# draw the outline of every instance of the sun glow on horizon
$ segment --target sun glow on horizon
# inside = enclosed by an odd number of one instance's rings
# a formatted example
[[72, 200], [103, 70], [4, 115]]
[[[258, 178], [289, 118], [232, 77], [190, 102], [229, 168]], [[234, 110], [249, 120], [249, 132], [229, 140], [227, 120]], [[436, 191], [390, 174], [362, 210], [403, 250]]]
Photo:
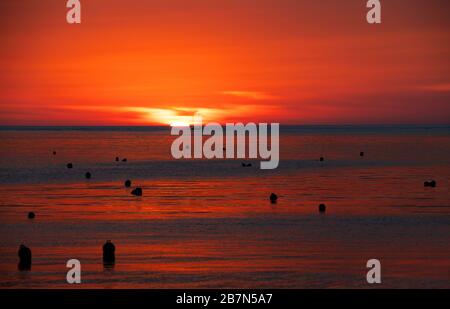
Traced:
[[141, 114], [143, 119], [149, 122], [167, 125], [174, 127], [184, 127], [193, 125], [200, 124], [196, 118], [199, 114], [203, 119], [211, 121], [214, 119], [220, 119], [221, 111], [215, 109], [203, 108], [194, 108], [176, 107], [171, 109], [167, 108], [158, 108], [136, 107], [125, 107], [124, 110], [132, 112], [137, 112]]

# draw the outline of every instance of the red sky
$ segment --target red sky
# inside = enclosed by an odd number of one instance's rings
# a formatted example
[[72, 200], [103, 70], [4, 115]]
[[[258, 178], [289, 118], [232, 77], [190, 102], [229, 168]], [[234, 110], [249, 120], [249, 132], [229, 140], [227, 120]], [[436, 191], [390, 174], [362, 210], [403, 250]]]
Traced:
[[286, 0], [82, 0], [82, 25], [67, 25], [65, 0], [6, 0], [0, 2], [0, 125], [146, 125], [188, 120], [195, 112], [200, 110], [206, 121], [279, 122], [283, 124], [381, 124], [405, 123], [450, 124], [450, 2], [446, 0], [396, 0], [382, 1], [382, 25], [367, 25], [365, 0], [334, 0], [312, 1]]

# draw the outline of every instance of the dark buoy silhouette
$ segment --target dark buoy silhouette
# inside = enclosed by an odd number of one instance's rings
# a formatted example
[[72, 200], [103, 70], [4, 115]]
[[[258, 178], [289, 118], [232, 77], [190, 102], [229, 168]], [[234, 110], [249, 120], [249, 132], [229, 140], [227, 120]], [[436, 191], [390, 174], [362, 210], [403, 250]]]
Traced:
[[115, 160], [117, 162], [120, 160], [119, 157], [116, 157]]
[[270, 197], [269, 197], [272, 204], [276, 203], [278, 198], [278, 197], [275, 193], [271, 193]]
[[431, 180], [429, 181], [425, 181], [424, 183], [424, 187], [431, 187], [433, 188], [437, 186], [437, 184], [435, 180]]
[[125, 159], [122, 159], [122, 162], [127, 162], [127, 158], [123, 158]]
[[138, 187], [134, 189], [131, 192], [132, 195], [138, 196], [142, 196], [143, 192], [142, 188]]
[[31, 249], [22, 244], [23, 245], [20, 245], [18, 252], [19, 260], [18, 269], [21, 270], [31, 270], [32, 260], [32, 254]]
[[68, 163], [67, 166], [68, 169], [72, 169], [73, 168], [73, 164], [72, 163]]
[[245, 163], [243, 162], [241, 163], [242, 167], [252, 167], [252, 163]]
[[360, 157], [362, 157], [366, 154], [364, 152], [360, 152]]
[[35, 217], [35, 213], [33, 212], [29, 212], [28, 215], [28, 219], [34, 219]]
[[86, 172], [85, 177], [86, 179], [90, 179], [92, 175], [91, 174], [90, 172]]
[[324, 161], [324, 157], [320, 157], [319, 161], [322, 162]]
[[104, 265], [114, 265], [115, 261], [115, 245], [110, 241], [112, 240], [107, 240], [105, 244], [103, 246], [103, 261]]
[[53, 151], [53, 155], [56, 155], [56, 151]]
[[126, 180], [124, 183], [125, 187], [130, 187], [131, 185], [131, 180]]
[[318, 208], [320, 213], [325, 213], [326, 211], [326, 205], [324, 204], [320, 204]]

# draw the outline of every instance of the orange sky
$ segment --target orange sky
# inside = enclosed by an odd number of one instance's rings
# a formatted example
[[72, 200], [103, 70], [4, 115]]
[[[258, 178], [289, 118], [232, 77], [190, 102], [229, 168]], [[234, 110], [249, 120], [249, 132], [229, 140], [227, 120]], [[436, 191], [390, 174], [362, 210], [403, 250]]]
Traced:
[[197, 110], [209, 121], [266, 121], [284, 124], [301, 124], [450, 123], [450, 2], [446, 0], [396, 0], [382, 1], [382, 25], [367, 25], [365, 0], [329, 0], [317, 1], [281, 0], [82, 0], [82, 25], [67, 25], [65, 0], [6, 0], [0, 3], [0, 125], [149, 125], [189, 119]]

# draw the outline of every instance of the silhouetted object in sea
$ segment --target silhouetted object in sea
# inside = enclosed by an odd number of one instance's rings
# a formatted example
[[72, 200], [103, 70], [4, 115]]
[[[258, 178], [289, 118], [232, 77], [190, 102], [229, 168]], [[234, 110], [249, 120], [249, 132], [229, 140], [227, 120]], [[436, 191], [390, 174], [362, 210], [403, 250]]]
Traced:
[[247, 164], [243, 162], [241, 163], [242, 167], [252, 167], [252, 163], [249, 163]]
[[90, 172], [86, 172], [85, 177], [86, 179], [90, 179], [92, 175], [91, 174]]
[[132, 183], [131, 180], [126, 180], [124, 183], [125, 187], [130, 187]]
[[362, 157], [366, 154], [364, 152], [360, 152], [360, 157]]
[[19, 260], [18, 269], [21, 270], [31, 270], [32, 260], [32, 253], [30, 249], [24, 245], [22, 245], [24, 244], [20, 245], [18, 252]]
[[119, 157], [116, 157], [115, 160], [117, 162], [120, 160]]
[[115, 245], [110, 241], [112, 240], [107, 240], [105, 244], [103, 246], [103, 262], [105, 266], [112, 265], [114, 265], [115, 261]]
[[270, 197], [269, 197], [272, 204], [276, 203], [278, 198], [278, 197], [275, 193], [271, 193]]
[[319, 207], [319, 212], [321, 213], [325, 213], [326, 211], [326, 205], [324, 204], [320, 204]]
[[425, 181], [424, 183], [424, 187], [431, 187], [433, 188], [437, 186], [437, 184], [435, 180], [431, 180], [429, 181]]
[[28, 215], [28, 219], [34, 219], [35, 217], [35, 213], [33, 212], [29, 212]]
[[131, 191], [132, 196], [133, 195], [138, 196], [142, 196], [143, 192], [143, 190], [139, 187], [136, 188]]
[[56, 155], [56, 151], [53, 151], [53, 155]]
[[68, 169], [72, 169], [73, 168], [73, 164], [72, 163], [68, 163], [67, 166]]
[[324, 161], [324, 157], [320, 157], [319, 161], [322, 162]]
[[127, 162], [127, 158], [123, 158], [125, 159], [122, 159], [122, 162]]

